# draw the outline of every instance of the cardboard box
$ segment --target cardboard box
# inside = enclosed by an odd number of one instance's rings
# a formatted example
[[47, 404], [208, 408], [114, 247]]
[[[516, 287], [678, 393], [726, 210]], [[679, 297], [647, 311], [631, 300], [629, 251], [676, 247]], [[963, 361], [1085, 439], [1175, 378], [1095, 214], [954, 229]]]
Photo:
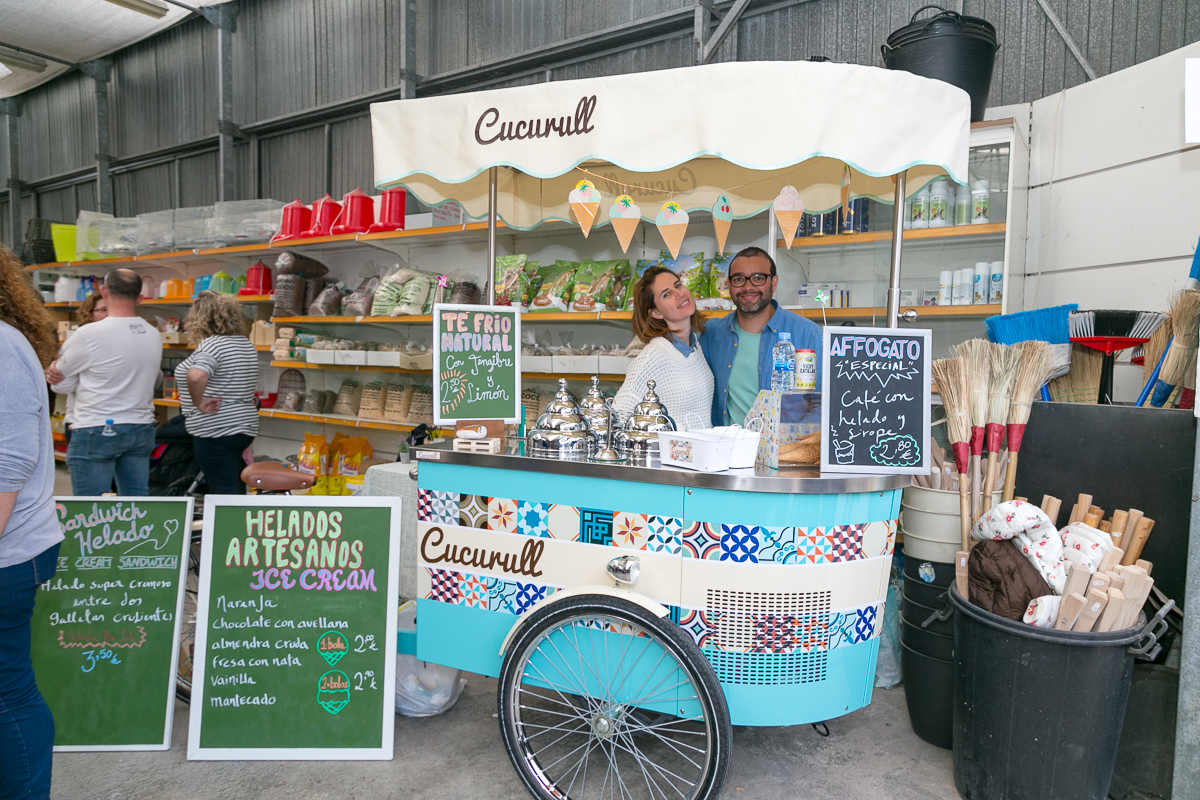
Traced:
[[334, 350], [334, 363], [339, 365], [352, 366], [367, 365], [367, 351], [357, 350]]
[[551, 356], [525, 355], [521, 355], [521, 367], [523, 372], [542, 373], [551, 373], [553, 369]]
[[564, 356], [557, 355], [552, 357], [552, 372], [556, 374], [568, 374], [573, 373], [590, 375], [599, 373], [599, 361], [597, 356], [568, 355]]
[[618, 374], [623, 375], [627, 374], [628, 367], [633, 360], [633, 357], [621, 355], [617, 356], [605, 355], [600, 355], [598, 358], [598, 371], [602, 374]]
[[[400, 352], [378, 351], [366, 351], [366, 363], [370, 366], [400, 367], [402, 364], [402, 357], [405, 355]], [[408, 359], [404, 356], [403, 360], [406, 364]]]
[[262, 320], [256, 320], [253, 324], [250, 337], [252, 343], [256, 345], [269, 346], [275, 344], [276, 334], [276, 327], [273, 322]]
[[159, 331], [163, 344], [179, 344], [184, 343], [184, 334], [176, 331], [168, 332]]
[[420, 370], [432, 370], [433, 366], [433, 352], [431, 350], [417, 355], [409, 356], [409, 369]]
[[322, 364], [335, 364], [335, 350], [329, 350], [308, 348], [305, 352], [307, 363]]
[[900, 303], [901, 307], [917, 306], [921, 304], [919, 300], [919, 290], [902, 288], [900, 291]]
[[923, 292], [923, 300], [922, 305], [927, 306], [936, 306], [937, 304], [939, 293], [937, 289], [925, 289]]

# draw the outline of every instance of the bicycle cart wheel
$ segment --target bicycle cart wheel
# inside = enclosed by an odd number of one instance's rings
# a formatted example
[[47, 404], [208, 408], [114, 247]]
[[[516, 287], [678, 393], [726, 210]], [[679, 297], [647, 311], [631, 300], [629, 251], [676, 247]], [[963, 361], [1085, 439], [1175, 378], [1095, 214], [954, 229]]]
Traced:
[[180, 647], [178, 658], [176, 689], [176, 698], [190, 704], [192, 681], [197, 603], [199, 580], [201, 533], [194, 530], [189, 550], [189, 562], [186, 579], [184, 606], [181, 624]]
[[526, 788], [537, 798], [581, 800], [600, 797], [699, 800], [720, 795], [728, 767], [732, 733], [725, 697], [713, 670], [693, 640], [668, 619], [661, 619], [632, 602], [603, 595], [571, 597], [535, 612], [519, 630], [504, 659], [498, 687], [499, 718], [506, 749]]

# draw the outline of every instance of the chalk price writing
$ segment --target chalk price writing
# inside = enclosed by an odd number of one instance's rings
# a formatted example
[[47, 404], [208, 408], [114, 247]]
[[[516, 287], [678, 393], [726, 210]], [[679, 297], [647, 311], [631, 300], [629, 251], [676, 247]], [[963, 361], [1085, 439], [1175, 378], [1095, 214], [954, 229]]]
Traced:
[[355, 635], [356, 645], [354, 652], [358, 653], [362, 653], [369, 650], [376, 651], [375, 635]]
[[82, 672], [89, 673], [93, 671], [98, 663], [106, 662], [116, 666], [123, 663], [112, 649], [103, 648], [98, 651], [90, 651], [83, 653], [84, 657], [85, 665], [80, 668]]
[[[366, 688], [373, 689], [377, 689], [373, 671], [355, 672], [355, 679], [359, 683], [353, 687], [357, 691], [362, 691]], [[364, 687], [364, 683], [369, 680], [369, 687]]]

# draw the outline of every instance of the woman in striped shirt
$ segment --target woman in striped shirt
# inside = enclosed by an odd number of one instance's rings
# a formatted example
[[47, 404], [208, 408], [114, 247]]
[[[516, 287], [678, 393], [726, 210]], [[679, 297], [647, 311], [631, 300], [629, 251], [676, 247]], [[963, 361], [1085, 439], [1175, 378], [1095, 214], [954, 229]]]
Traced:
[[197, 296], [185, 321], [185, 327], [197, 349], [175, 368], [175, 376], [188, 432], [192, 435], [195, 457], [211, 492], [215, 494], [244, 494], [246, 488], [239, 477], [245, 465], [243, 454], [257, 436], [259, 421], [254, 394], [258, 377], [258, 351], [245, 335], [245, 324], [240, 305], [234, 297], [204, 290]]

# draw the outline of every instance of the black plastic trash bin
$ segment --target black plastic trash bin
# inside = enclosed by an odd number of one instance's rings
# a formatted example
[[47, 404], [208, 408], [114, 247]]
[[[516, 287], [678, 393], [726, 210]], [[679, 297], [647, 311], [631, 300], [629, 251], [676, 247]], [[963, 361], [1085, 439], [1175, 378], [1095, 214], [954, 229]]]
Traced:
[[955, 784], [960, 795], [968, 800], [1098, 800], [1108, 795], [1127, 702], [1135, 656], [1155, 657], [1158, 651], [1157, 638], [1167, 629], [1163, 617], [1174, 604], [1169, 604], [1147, 624], [1115, 633], [1080, 633], [1043, 629], [1005, 619], [966, 602], [952, 586], [949, 595], [955, 611], [955, 638], [953, 738]]
[[944, 607], [947, 588], [954, 579], [954, 564], [924, 561], [909, 557], [905, 559], [901, 609], [902, 675], [906, 701], [913, 730], [923, 741], [948, 750], [952, 743], [953, 655], [953, 628], [949, 626], [948, 614], [939, 614], [937, 608]]

